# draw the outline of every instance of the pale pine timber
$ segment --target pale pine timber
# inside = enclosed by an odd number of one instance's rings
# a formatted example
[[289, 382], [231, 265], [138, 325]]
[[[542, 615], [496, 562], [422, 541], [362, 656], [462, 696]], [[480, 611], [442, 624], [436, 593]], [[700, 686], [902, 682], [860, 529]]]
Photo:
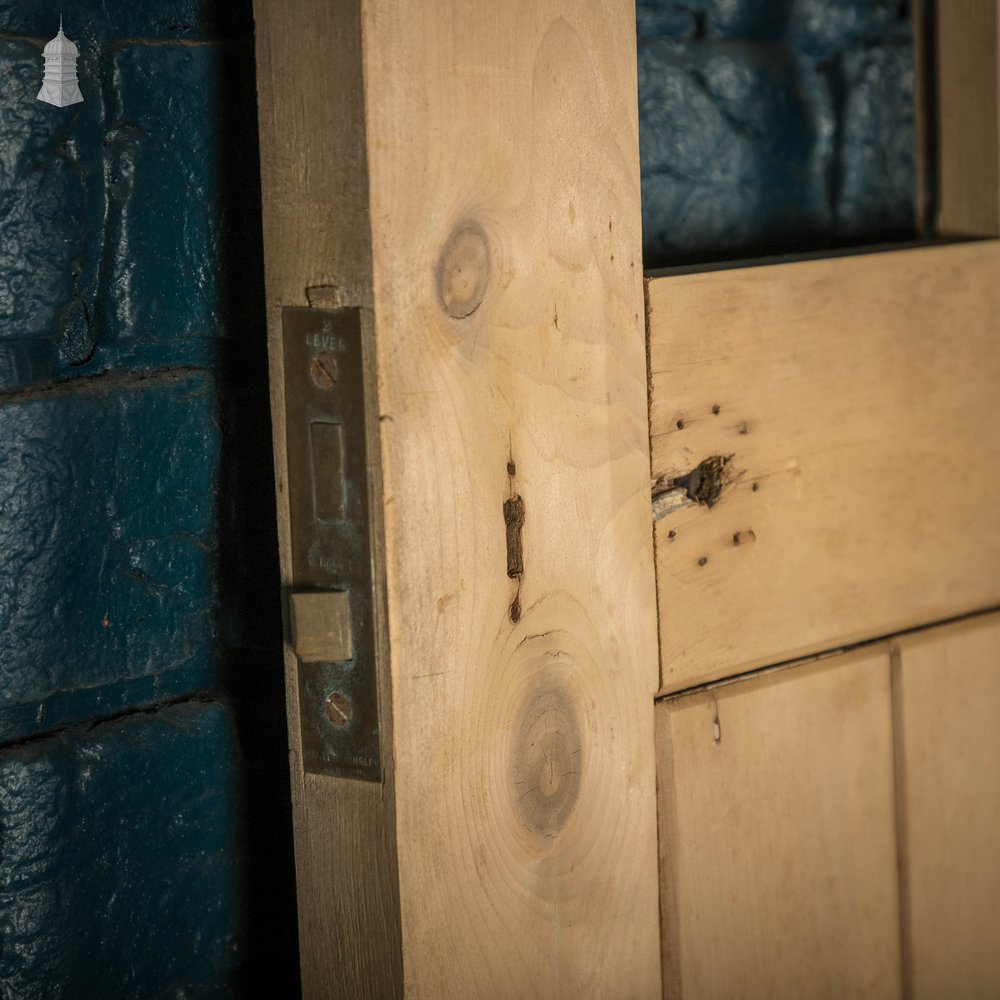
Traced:
[[900, 792], [907, 976], [913, 1000], [958, 997], [975, 1000], [997, 997], [1000, 980], [1000, 725], [1000, 617], [996, 614], [902, 637], [897, 643], [896, 705], [897, 753], [901, 759]]
[[1000, 236], [1000, 0], [937, 0], [935, 7], [936, 30], [937, 144], [938, 202], [937, 232], [946, 236]]
[[650, 522], [637, 129], [634, 4], [627, 0], [588, 3], [372, 0], [363, 6], [375, 317], [384, 473], [398, 847], [406, 995], [425, 998], [646, 998], [660, 993], [653, 714], [657, 674], [656, 615]]
[[[996, 388], [999, 383], [1000, 243], [982, 242], [656, 278], [648, 281], [652, 455], [655, 500], [663, 691], [669, 691], [1000, 604], [1000, 523], [995, 516], [995, 497], [1000, 484], [1000, 436], [996, 432]], [[710, 507], [669, 485], [712, 456], [727, 458], [717, 503]]]
[[[370, 252], [361, 68], [361, 21], [357, 0], [254, 0], [266, 286], [279, 545], [283, 591], [292, 584], [281, 316], [282, 307], [318, 305], [328, 308], [371, 305]], [[384, 785], [304, 773], [301, 758], [296, 658], [289, 640], [285, 652], [286, 698], [290, 752], [302, 987], [303, 997], [381, 1000], [402, 994], [402, 963], [393, 806], [392, 756], [383, 749]], [[380, 707], [383, 747], [391, 740], [384, 608], [379, 605]], [[381, 517], [377, 436], [370, 433], [373, 518]], [[374, 376], [368, 372], [369, 405], [374, 401]], [[380, 553], [376, 556], [376, 578], [384, 578]], [[365, 327], [370, 341], [370, 312]]]
[[795, 997], [826, 998], [865, 997], [881, 1000], [901, 996], [899, 923], [894, 815], [892, 723], [888, 647], [884, 644], [658, 702], [656, 706], [661, 830], [661, 876], [664, 917], [664, 995], [668, 1000]]
[[[515, 997], [651, 998], [660, 994], [652, 696], [657, 686], [656, 614], [649, 501], [633, 5], [617, 1], [567, 7], [553, 0], [527, 5], [371, 0], [359, 5], [257, 0], [268, 279], [279, 477], [284, 457], [277, 324], [281, 305], [371, 305], [379, 406], [376, 504], [385, 517], [384, 583], [392, 665], [382, 684], [384, 787], [296, 773], [295, 815], [303, 973], [306, 996]], [[357, 42], [362, 37], [365, 122], [361, 115]], [[298, 728], [293, 668], [289, 696], [290, 730]], [[382, 985], [375, 980], [381, 950], [388, 956]]]

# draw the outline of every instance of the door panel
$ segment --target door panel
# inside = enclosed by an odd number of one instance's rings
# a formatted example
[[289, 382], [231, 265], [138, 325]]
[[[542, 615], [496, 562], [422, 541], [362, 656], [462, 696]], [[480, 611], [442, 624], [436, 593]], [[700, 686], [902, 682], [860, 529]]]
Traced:
[[1000, 865], [996, 831], [1000, 828], [1000, 729], [1000, 614], [921, 631], [817, 662], [800, 664], [660, 701], [657, 710], [664, 977], [666, 997], [883, 996], [996, 998], [1000, 974]]
[[941, 998], [996, 998], [1000, 989], [1000, 771], [1000, 616], [995, 615], [900, 638], [898, 642], [897, 722], [903, 761], [900, 794], [902, 812], [904, 899], [907, 903], [907, 962], [914, 1000]]
[[991, 241], [656, 278], [648, 283], [651, 384], [651, 431], [663, 690], [669, 691], [1000, 604], [1000, 523], [993, 514], [1000, 481], [1000, 434], [993, 432], [1000, 364], [996, 333], [1000, 306], [1000, 243]]
[[661, 850], [665, 930], [663, 959], [668, 996], [697, 998], [766, 997], [890, 997], [900, 995], [899, 924], [895, 853], [891, 704], [888, 648], [884, 645], [659, 703], [657, 719], [660, 770]]

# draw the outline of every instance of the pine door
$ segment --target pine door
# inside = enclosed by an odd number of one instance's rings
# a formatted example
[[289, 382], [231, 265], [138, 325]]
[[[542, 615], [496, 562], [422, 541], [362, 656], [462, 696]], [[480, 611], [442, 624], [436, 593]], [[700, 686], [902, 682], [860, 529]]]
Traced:
[[925, 109], [940, 138], [937, 237], [921, 248], [644, 277], [641, 256], [634, 5], [628, 0], [257, 0], [258, 87], [276, 467], [288, 625], [286, 668], [304, 993], [309, 997], [475, 998], [988, 995], [996, 982], [998, 766], [998, 624], [986, 612], [1000, 605], [1000, 531], [995, 520], [1000, 246], [996, 0], [941, 5], [935, 49], [940, 66], [937, 103]]

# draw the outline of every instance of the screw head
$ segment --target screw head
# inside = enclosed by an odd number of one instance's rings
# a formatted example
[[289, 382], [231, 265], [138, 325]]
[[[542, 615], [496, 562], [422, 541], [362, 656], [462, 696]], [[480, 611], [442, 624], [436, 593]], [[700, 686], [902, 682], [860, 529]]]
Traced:
[[349, 696], [339, 691], [334, 691], [328, 695], [324, 704], [325, 713], [330, 723], [337, 728], [343, 728], [350, 722], [352, 713], [352, 705]]
[[313, 383], [320, 389], [329, 390], [336, 383], [338, 375], [338, 368], [336, 359], [330, 352], [323, 352], [311, 357], [309, 368], [310, 376]]

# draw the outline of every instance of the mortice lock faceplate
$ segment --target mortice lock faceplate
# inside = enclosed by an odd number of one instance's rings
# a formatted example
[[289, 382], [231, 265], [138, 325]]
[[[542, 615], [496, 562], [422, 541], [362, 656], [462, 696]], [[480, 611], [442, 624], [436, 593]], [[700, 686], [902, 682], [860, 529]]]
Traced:
[[376, 781], [382, 780], [377, 687], [372, 548], [363, 369], [361, 311], [355, 308], [332, 310], [285, 308], [282, 317], [293, 576], [289, 607], [293, 646], [298, 660], [299, 703], [303, 762], [306, 772]]

